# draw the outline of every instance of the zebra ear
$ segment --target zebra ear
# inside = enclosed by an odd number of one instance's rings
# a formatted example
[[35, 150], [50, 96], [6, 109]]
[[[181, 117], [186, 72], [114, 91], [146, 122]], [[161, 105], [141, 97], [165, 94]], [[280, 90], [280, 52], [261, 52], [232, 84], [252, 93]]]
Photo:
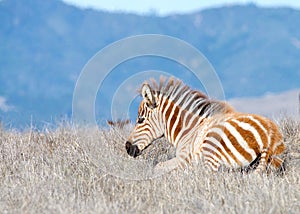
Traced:
[[153, 91], [149, 85], [148, 84], [144, 84], [142, 87], [142, 96], [144, 100], [144, 102], [146, 102], [149, 107], [154, 108], [156, 107], [156, 102]]

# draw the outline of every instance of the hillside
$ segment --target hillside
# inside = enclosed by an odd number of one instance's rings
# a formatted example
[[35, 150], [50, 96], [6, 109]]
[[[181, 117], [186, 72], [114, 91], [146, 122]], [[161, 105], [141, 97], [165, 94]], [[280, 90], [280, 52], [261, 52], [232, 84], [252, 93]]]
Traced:
[[[260, 96], [268, 92], [277, 93], [300, 87], [300, 27], [300, 11], [289, 8], [259, 8], [252, 4], [243, 6], [233, 6], [209, 9], [188, 14], [159, 17], [147, 15], [143, 16], [132, 14], [114, 13], [77, 8], [66, 4], [58, 0], [29, 0], [25, 2], [21, 0], [2, 0], [0, 4], [0, 104], [0, 118], [8, 126], [25, 126], [31, 122], [52, 123], [64, 116], [71, 117], [72, 96], [76, 81], [83, 67], [92, 56], [104, 47], [122, 38], [134, 35], [151, 33], [169, 35], [183, 40], [198, 48], [208, 59], [212, 64], [220, 77], [227, 98]], [[138, 61], [121, 66], [114, 71], [113, 78], [109, 79], [101, 102], [108, 103], [119, 83], [131, 75], [130, 71], [139, 71], [152, 69], [168, 71], [174, 74], [185, 72], [165, 61], [146, 59], [143, 61]], [[102, 118], [110, 117], [106, 111], [96, 113]], [[188, 85], [196, 85], [195, 80], [186, 78]]]

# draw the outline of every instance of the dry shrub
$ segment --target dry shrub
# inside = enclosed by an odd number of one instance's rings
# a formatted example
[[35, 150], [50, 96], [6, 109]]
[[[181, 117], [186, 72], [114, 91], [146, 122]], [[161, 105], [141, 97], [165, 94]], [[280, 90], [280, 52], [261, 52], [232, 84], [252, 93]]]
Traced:
[[287, 148], [286, 152], [283, 154], [287, 161], [287, 169], [281, 176], [275, 173], [260, 175], [256, 175], [252, 173], [228, 172], [213, 173], [200, 163], [194, 166], [190, 166], [185, 170], [176, 170], [155, 179], [139, 180], [131, 180], [117, 175], [123, 170], [130, 170], [136, 174], [138, 164], [144, 161], [153, 165], [160, 161], [167, 160], [174, 156], [174, 150], [163, 138], [157, 141], [147, 148], [141, 156], [135, 159], [127, 156], [125, 149], [125, 140], [132, 126], [127, 126], [122, 129], [116, 128], [111, 129], [77, 128], [65, 125], [53, 130], [35, 131], [31, 129], [22, 132], [14, 130], [0, 130], [0, 210], [4, 213], [127, 213], [259, 213], [300, 213], [300, 164], [299, 160], [300, 148], [299, 123], [288, 119], [280, 126], [284, 134]]
[[282, 119], [278, 122], [278, 123], [284, 138], [284, 141], [286, 146], [286, 150], [283, 155], [286, 160], [286, 163], [287, 167], [300, 164], [300, 121], [296, 119], [286, 117]]

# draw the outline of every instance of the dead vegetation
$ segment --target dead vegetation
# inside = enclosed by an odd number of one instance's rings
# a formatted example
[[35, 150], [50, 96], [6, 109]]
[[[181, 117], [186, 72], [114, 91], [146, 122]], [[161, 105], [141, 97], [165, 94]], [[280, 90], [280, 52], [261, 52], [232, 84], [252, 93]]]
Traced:
[[31, 128], [27, 131], [6, 130], [0, 129], [0, 210], [4, 213], [123, 213], [256, 213], [300, 213], [300, 123], [291, 119], [286, 119], [279, 122], [287, 148], [283, 156], [286, 160], [287, 168], [283, 175], [272, 173], [268, 175], [256, 175], [252, 173], [228, 172], [213, 173], [200, 163], [185, 170], [177, 170], [156, 178], [150, 179], [151, 167], [158, 162], [171, 158], [174, 154], [174, 149], [163, 139], [157, 141], [147, 148], [143, 154], [136, 159], [128, 157], [124, 148], [124, 140], [127, 136], [131, 127], [130, 125], [120, 129], [75, 128], [65, 124], [54, 130], [35, 131]]

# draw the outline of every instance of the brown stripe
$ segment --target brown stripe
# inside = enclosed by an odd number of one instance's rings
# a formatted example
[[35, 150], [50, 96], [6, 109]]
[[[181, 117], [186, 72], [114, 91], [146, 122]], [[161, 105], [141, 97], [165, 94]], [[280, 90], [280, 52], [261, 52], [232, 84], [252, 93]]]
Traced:
[[166, 109], [165, 117], [166, 121], [166, 124], [168, 122], [171, 112], [173, 108], [174, 103], [173, 105], [172, 101], [167, 101], [170, 102], [170, 106], [169, 104], [168, 109]]
[[[203, 147], [203, 151], [206, 151], [210, 153], [211, 155], [212, 156], [208, 156], [205, 154], [204, 153], [204, 157], [210, 157], [215, 160], [217, 161], [215, 162], [219, 162], [222, 161], [221, 156], [217, 153], [211, 149], [206, 147]], [[215, 159], [218, 158], [218, 160]]]
[[164, 100], [162, 96], [161, 97], [159, 96], [158, 95], [159, 103], [158, 105], [160, 109], [160, 112], [164, 112], [162, 111], [164, 110], [162, 104], [166, 105], [165, 104], [166, 102], [163, 103], [163, 99]]
[[[163, 114], [168, 103], [168, 100], [164, 100], [166, 101], [163, 103], [162, 109], [161, 107], [161, 111]], [[163, 96], [162, 99], [163, 101]]]
[[270, 130], [271, 128], [272, 132], [271, 140], [269, 148], [269, 152], [273, 153], [273, 155], [279, 154], [283, 152], [285, 149], [285, 147], [283, 143], [282, 142], [282, 135], [278, 129], [277, 125], [271, 121], [269, 121], [270, 125]]
[[178, 116], [180, 117], [176, 127], [173, 134], [174, 136], [174, 141], [175, 141], [180, 131], [181, 129], [182, 131], [182, 122], [183, 124], [182, 118], [184, 118], [186, 113], [185, 111], [181, 111], [181, 114]]
[[[268, 148], [268, 139], [267, 135], [263, 129], [254, 121], [247, 117], [240, 117], [239, 116], [238, 121], [242, 122], [247, 123], [253, 127], [258, 133], [260, 137], [263, 144], [263, 148]], [[254, 115], [250, 115], [255, 119], [259, 121], [264, 128], [268, 131], [268, 125], [264, 119], [260, 117]], [[249, 138], [250, 139], [246, 141], [248, 142], [250, 148], [252, 148], [252, 146], [254, 146], [251, 139]], [[253, 139], [257, 139], [253, 136], [252, 134], [253, 138]], [[258, 145], [258, 142], [257, 143]]]
[[192, 158], [192, 156], [190, 152], [186, 153], [187, 152], [183, 151], [178, 155], [180, 161], [186, 163], [190, 163]]
[[[249, 148], [254, 149], [254, 150], [257, 156], [259, 151], [257, 147], [258, 143], [254, 139], [253, 141], [253, 136], [252, 132], [245, 130], [239, 127], [236, 123], [232, 121], [228, 121], [239, 133], [244, 139], [247, 143]], [[233, 146], [248, 162], [252, 162], [253, 160], [251, 154], [246, 151], [240, 144], [237, 140], [236, 137], [231, 134], [229, 130], [225, 127], [224, 130], [224, 132], [227, 137]], [[249, 145], [247, 137], [249, 137], [249, 135], [252, 140], [250, 140], [251, 144], [255, 144], [256, 143], [255, 150], [252, 146], [254, 145]]]
[[193, 114], [188, 112], [184, 110], [185, 111], [185, 115], [186, 113], [187, 115], [185, 119], [185, 123], [184, 126], [187, 127], [189, 122], [190, 122], [191, 118], [192, 118]]
[[180, 161], [188, 162], [187, 161], [188, 155], [184, 152], [183, 152], [179, 154], [178, 157]]
[[167, 101], [171, 103], [170, 104], [165, 114], [166, 126], [166, 132], [168, 136], [165, 137], [171, 136], [170, 135], [170, 131], [171, 131], [169, 127], [170, 125], [168, 122], [169, 118], [171, 115], [172, 110], [174, 105], [172, 101]]
[[210, 167], [211, 167], [213, 171], [217, 171], [219, 167], [220, 166], [216, 165], [217, 164], [210, 159], [205, 160], [211, 164]]
[[179, 107], [175, 105], [173, 105], [173, 108], [175, 108], [171, 119], [169, 127], [169, 132], [171, 135], [173, 134], [173, 136], [170, 137], [172, 137], [174, 142], [175, 138], [174, 134], [172, 132], [172, 130], [177, 118], [179, 115], [178, 116], [179, 111]]
[[188, 128], [188, 121], [189, 123], [191, 119], [193, 115], [193, 114], [186, 112], [184, 113], [188, 114], [186, 119], [184, 120], [186, 121], [185, 124], [185, 129], [182, 134], [181, 137], [183, 137], [187, 135], [191, 130], [191, 126], [193, 129], [197, 123], [199, 118], [197, 117], [192, 121], [190, 126]]
[[[219, 141], [222, 146], [229, 156], [232, 157], [232, 158], [237, 164], [241, 166], [242, 165], [240, 161], [237, 158], [227, 146], [225, 142], [223, 140], [220, 135], [214, 132], [209, 132], [207, 136], [208, 137], [212, 137], [216, 139], [218, 141]], [[216, 128], [218, 128], [217, 126]], [[229, 163], [230, 165], [230, 162]]]
[[[211, 170], [217, 171], [220, 165], [220, 162], [214, 158], [216, 157], [212, 155], [207, 155], [203, 158], [205, 158], [205, 161], [207, 165], [213, 169]], [[210, 149], [206, 150], [209, 152], [208, 150]]]
[[147, 127], [142, 130], [139, 130], [138, 134], [135, 135], [135, 138], [138, 138], [145, 135], [150, 137], [153, 138], [152, 133], [151, 133], [149, 128]]
[[[231, 165], [231, 163], [229, 159], [228, 159], [226, 155], [222, 150], [222, 149], [212, 142], [208, 140], [205, 140], [203, 144], [208, 144], [217, 149], [220, 154], [224, 157], [229, 165]], [[214, 152], [211, 150], [212, 152], [216, 154], [221, 161], [223, 160], [219, 154]], [[207, 151], [211, 149], [204, 147], [202, 147], [204, 151], [205, 150]]]

